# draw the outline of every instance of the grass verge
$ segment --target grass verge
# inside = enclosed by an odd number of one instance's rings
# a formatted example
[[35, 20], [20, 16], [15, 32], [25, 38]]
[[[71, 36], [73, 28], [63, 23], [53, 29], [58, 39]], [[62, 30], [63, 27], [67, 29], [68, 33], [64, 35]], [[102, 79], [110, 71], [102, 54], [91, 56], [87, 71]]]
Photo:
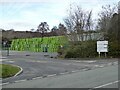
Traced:
[[15, 66], [3, 64], [0, 64], [0, 78], [5, 78], [13, 76], [20, 71], [20, 68]]

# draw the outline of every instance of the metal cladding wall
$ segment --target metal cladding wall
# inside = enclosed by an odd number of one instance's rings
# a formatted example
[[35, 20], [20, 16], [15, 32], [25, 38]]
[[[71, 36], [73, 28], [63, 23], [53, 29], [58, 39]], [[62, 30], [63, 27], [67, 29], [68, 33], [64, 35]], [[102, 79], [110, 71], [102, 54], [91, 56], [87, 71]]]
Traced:
[[12, 42], [10, 50], [11, 49], [12, 50], [23, 51], [27, 51], [42, 52], [47, 52], [45, 51], [50, 52], [57, 52], [58, 48], [60, 45], [65, 46], [68, 42], [67, 38], [63, 36], [55, 36], [57, 37], [53, 36], [54, 37], [44, 37], [42, 41], [42, 38], [33, 38], [27, 39], [29, 38], [23, 39], [14, 39]]

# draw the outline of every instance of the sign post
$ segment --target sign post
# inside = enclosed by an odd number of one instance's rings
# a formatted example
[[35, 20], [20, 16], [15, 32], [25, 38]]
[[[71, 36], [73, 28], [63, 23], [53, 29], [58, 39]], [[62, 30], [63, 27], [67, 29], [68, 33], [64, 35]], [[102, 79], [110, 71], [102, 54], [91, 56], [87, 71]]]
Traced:
[[105, 58], [107, 56], [106, 53], [107, 51], [108, 53], [108, 41], [97, 41], [97, 51], [99, 55], [100, 58], [100, 52], [104, 52], [105, 54]]
[[9, 45], [8, 41], [4, 41], [3, 44], [6, 51], [7, 49], [7, 56], [9, 56]]
[[100, 52], [98, 52], [99, 56], [100, 59]]
[[120, 15], [120, 0], [118, 3], [118, 12]]

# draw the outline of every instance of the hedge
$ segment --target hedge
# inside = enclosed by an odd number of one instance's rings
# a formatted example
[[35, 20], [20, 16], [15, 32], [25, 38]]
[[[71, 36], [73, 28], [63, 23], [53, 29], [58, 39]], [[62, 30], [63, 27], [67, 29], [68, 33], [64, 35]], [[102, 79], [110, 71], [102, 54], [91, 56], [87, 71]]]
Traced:
[[72, 46], [74, 45], [70, 46], [65, 55], [65, 58], [83, 58], [90, 57], [88, 58], [92, 57], [96, 57], [98, 55], [96, 51], [96, 41], [83, 41], [85, 42], [80, 42], [79, 44]]

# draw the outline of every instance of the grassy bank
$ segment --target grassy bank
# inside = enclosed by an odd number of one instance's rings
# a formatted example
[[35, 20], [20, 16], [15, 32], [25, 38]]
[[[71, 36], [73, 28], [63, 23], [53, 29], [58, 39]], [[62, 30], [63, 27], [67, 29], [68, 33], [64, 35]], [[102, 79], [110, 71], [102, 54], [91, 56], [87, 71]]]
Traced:
[[20, 68], [15, 66], [3, 64], [0, 64], [0, 78], [5, 78], [13, 76], [18, 72], [20, 71]]

